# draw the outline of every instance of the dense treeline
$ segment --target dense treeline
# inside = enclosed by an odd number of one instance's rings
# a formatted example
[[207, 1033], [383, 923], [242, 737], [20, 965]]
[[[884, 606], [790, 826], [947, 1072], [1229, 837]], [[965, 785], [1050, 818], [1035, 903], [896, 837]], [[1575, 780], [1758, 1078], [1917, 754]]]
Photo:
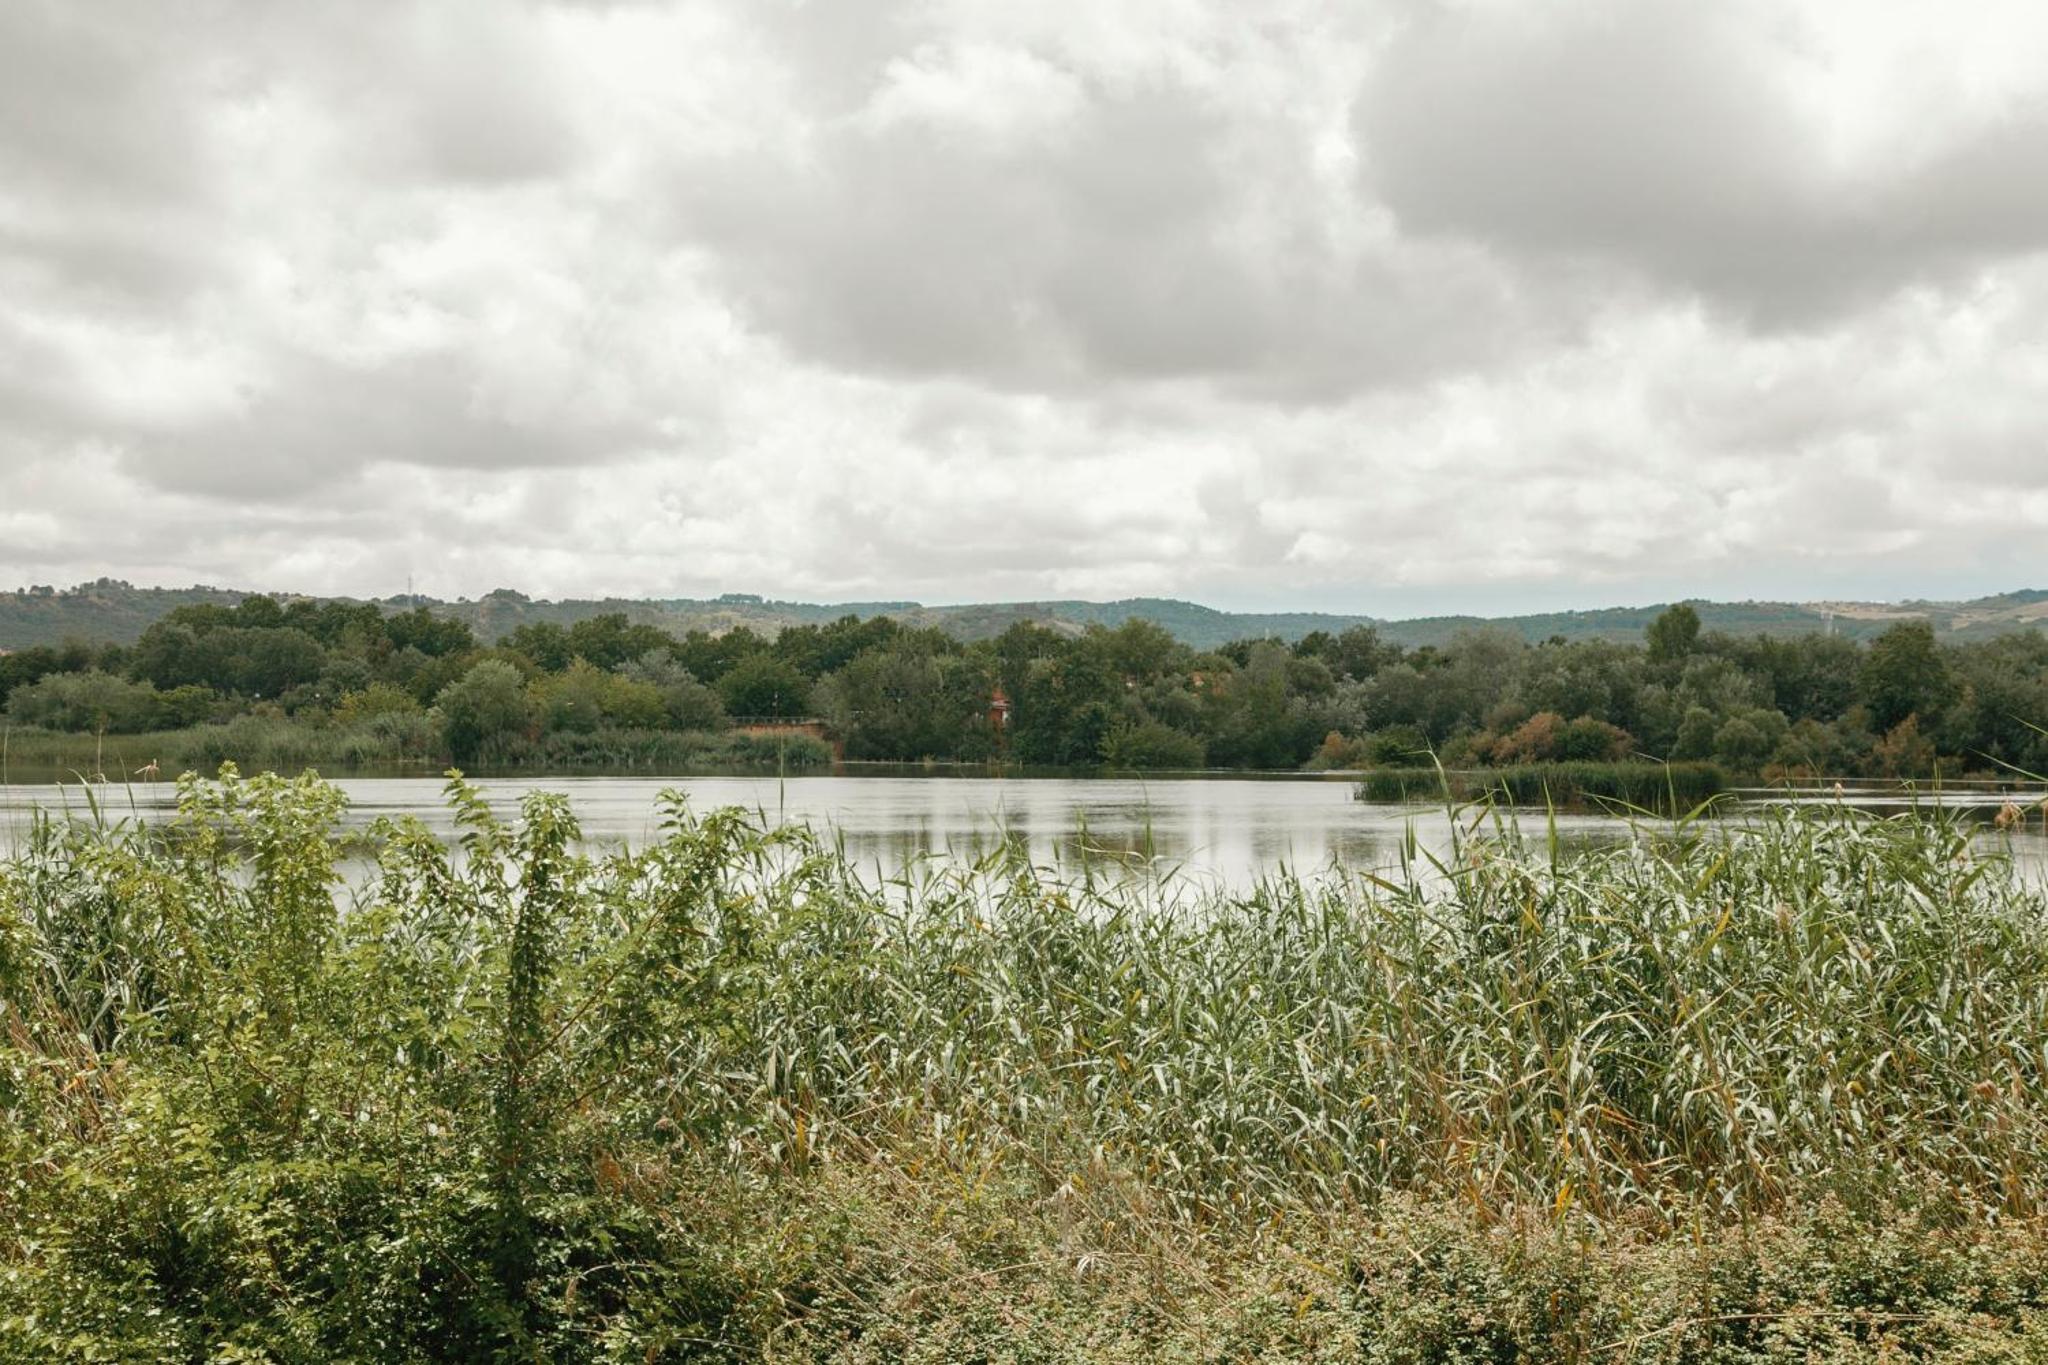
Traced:
[[331, 752], [467, 762], [572, 761], [684, 752], [663, 736], [720, 734], [738, 721], [819, 718], [851, 759], [946, 759], [1128, 768], [1400, 768], [1439, 759], [1453, 769], [1654, 760], [1710, 763], [1743, 774], [1920, 776], [2048, 765], [2048, 636], [2023, 632], [1980, 643], [1941, 644], [1925, 622], [1901, 622], [1867, 645], [1825, 635], [1784, 638], [1703, 633], [1690, 606], [1658, 616], [1641, 646], [1558, 640], [1529, 646], [1502, 632], [1470, 631], [1443, 647], [1399, 648], [1366, 627], [1198, 652], [1147, 621], [1069, 634], [1026, 623], [972, 644], [884, 617], [800, 626], [768, 639], [746, 629], [676, 636], [619, 615], [521, 627], [492, 646], [425, 608], [390, 615], [374, 605], [248, 598], [236, 606], [185, 606], [150, 627], [133, 646], [68, 645], [0, 655], [0, 697], [9, 725], [56, 732], [136, 734], [258, 718], [352, 739]]

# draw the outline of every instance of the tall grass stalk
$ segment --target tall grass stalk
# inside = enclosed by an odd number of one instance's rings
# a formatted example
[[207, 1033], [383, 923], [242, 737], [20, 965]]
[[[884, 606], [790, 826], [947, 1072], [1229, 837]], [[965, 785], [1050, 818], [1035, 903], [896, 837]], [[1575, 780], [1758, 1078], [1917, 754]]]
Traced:
[[671, 799], [650, 848], [572, 855], [566, 812], [543, 796], [508, 829], [457, 781], [464, 844], [450, 850], [415, 823], [385, 824], [379, 877], [347, 895], [336, 880], [337, 794], [319, 783], [187, 780], [170, 827], [44, 820], [0, 873], [0, 989], [8, 1041], [0, 1081], [13, 1183], [0, 1215], [0, 1315], [190, 1352], [211, 1321], [261, 1321], [273, 1344], [300, 1322], [321, 1353], [392, 1359], [419, 1352], [580, 1352], [631, 1319], [636, 1353], [724, 1339], [738, 1313], [783, 1313], [732, 1280], [795, 1252], [714, 1248], [838, 1198], [933, 1207], [926, 1219], [1038, 1218], [1060, 1257], [1105, 1257], [1175, 1283], [1171, 1247], [1264, 1240], [1274, 1227], [1398, 1218], [1418, 1202], [1492, 1227], [1539, 1222], [1580, 1239], [1712, 1231], [1828, 1207], [1884, 1211], [1905, 1197], [1955, 1224], [2025, 1222], [2048, 1188], [2048, 902], [1937, 812], [1880, 820], [1837, 808], [1771, 812], [1741, 830], [1647, 823], [1629, 845], [1568, 858], [1495, 812], [1474, 811], [1441, 859], [1414, 848], [1393, 875], [1277, 873], [1245, 892], [1174, 896], [1157, 879], [1047, 870], [1000, 838], [978, 862], [916, 860], [889, 882], [859, 872], [833, 839]]

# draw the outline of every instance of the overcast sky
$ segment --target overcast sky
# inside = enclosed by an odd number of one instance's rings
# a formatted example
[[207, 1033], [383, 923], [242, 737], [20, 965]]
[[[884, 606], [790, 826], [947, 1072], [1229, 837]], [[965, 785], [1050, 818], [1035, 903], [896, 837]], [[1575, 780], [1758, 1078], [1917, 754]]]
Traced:
[[403, 591], [694, 596], [734, 590], [813, 599], [1180, 595], [1218, 604], [1407, 614], [1714, 597], [1953, 596], [2048, 584], [2048, 12], [2037, 0], [1389, 0], [646, 0], [292, 0], [8, 0], [0, 6], [0, 586], [98, 577], [374, 595]]

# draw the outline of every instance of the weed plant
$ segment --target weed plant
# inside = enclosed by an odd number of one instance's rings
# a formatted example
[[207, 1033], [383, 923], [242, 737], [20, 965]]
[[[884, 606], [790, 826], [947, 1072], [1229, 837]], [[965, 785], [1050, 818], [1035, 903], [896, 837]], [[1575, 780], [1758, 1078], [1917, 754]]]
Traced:
[[338, 882], [334, 788], [225, 770], [218, 783], [183, 779], [177, 818], [162, 826], [40, 819], [0, 875], [0, 1355], [10, 1359], [1699, 1360], [2042, 1357], [2048, 1277], [2040, 1206], [2048, 1173], [2048, 901], [1958, 824], [1827, 810], [1770, 812], [1742, 829], [1646, 823], [1628, 845], [1572, 857], [1480, 811], [1444, 861], [1416, 855], [1395, 875], [1275, 876], [1246, 893], [1173, 898], [1152, 881], [1054, 877], [1006, 845], [976, 865], [932, 861], [878, 884], [813, 832], [669, 801], [662, 838], [643, 850], [584, 851], [563, 800], [539, 793], [509, 822], [457, 777], [448, 788], [463, 834], [449, 847], [412, 821], [383, 824], [377, 876], [351, 891]]

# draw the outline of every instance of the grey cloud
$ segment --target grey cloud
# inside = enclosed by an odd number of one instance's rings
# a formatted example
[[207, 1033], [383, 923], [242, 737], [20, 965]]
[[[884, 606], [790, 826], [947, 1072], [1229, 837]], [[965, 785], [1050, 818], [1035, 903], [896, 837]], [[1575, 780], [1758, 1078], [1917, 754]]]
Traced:
[[1766, 324], [1808, 323], [1860, 307], [1909, 284], [1941, 281], [1996, 254], [2048, 248], [2048, 188], [2025, 169], [2048, 155], [2048, 121], [2037, 103], [1967, 136], [1920, 165], [1902, 149], [1868, 170], [1838, 166], [1824, 125], [1795, 97], [1801, 81], [1819, 77], [1826, 58], [1799, 29], [1797, 11], [1744, 3], [1697, 5], [1678, 0], [1584, 0], [1570, 6], [1426, 9], [1384, 52], [1356, 108], [1363, 183], [1395, 212], [1406, 232], [1478, 240], [1540, 272], [1558, 258], [1598, 261], [1701, 295]]
[[325, 107], [345, 114], [352, 135], [346, 158], [365, 175], [397, 175], [435, 186], [516, 182], [569, 173], [588, 150], [559, 63], [536, 22], [546, 7], [504, 9], [472, 0], [412, 0], [391, 6], [384, 23], [365, 23], [362, 6], [330, 0], [306, 0], [284, 21], [261, 5], [247, 15], [261, 42], [247, 58], [253, 99], [299, 88]]
[[[31, 0], [0, 8], [0, 527], [0, 567], [38, 581], [103, 573], [380, 592], [413, 566], [440, 591], [720, 591], [946, 598], [1158, 591], [1369, 610], [1615, 597], [1896, 581], [1899, 538], [1951, 579], [2018, 572], [2048, 515], [2040, 336], [2048, 321], [2048, 127], [2038, 88], [1964, 108], [1936, 92], [1910, 154], [1843, 161], [1821, 139], [1806, 83], [1831, 52], [1791, 18], [1819, 8], [1576, 0], [1537, 8], [1471, 0], [1388, 0], [1386, 8], [1184, 0], [1122, 9], [1073, 0], [621, 0], [261, 4], [249, 0]], [[111, 565], [105, 526], [139, 528]]]
[[[1185, 96], [1161, 95], [1096, 105], [1069, 140], [1009, 148], [975, 145], [917, 125], [873, 134], [852, 126], [840, 128], [823, 163], [787, 166], [742, 161], [688, 167], [678, 192], [683, 222], [717, 244], [726, 278], [777, 333], [838, 363], [911, 372], [981, 372], [1048, 384], [1100, 361], [1156, 370], [1245, 344], [1242, 274], [1200, 247], [1225, 200], [1207, 136], [1213, 118]], [[1107, 315], [1136, 292], [1147, 297], [1127, 323]]]
[[[1476, 363], [1548, 329], [1482, 258], [1451, 246], [1345, 256], [1313, 230], [1300, 146], [1266, 129], [1251, 137], [1197, 93], [1169, 88], [1124, 95], [1096, 88], [1072, 127], [1010, 146], [989, 146], [940, 128], [839, 126], [826, 131], [824, 152], [787, 165], [752, 155], [682, 167], [675, 187], [682, 230], [712, 246], [720, 276], [760, 326], [825, 362], [883, 374], [967, 376], [1006, 387], [1068, 391], [1191, 377], [1283, 396], [1318, 397]], [[1298, 219], [1299, 231], [1277, 243], [1235, 242], [1236, 216], [1249, 204], [1270, 201]]]
[[[203, 92], [207, 63], [165, 59], [192, 56], [140, 11], [113, 6], [81, 6], [58, 0], [23, 0], [0, 9], [0, 160], [16, 193], [25, 188], [65, 192], [136, 208], [189, 193], [209, 169], [196, 96]], [[167, 18], [185, 7], [166, 4]]]
[[551, 420], [523, 420], [483, 397], [477, 376], [460, 357], [446, 354], [408, 357], [380, 364], [350, 364], [303, 353], [282, 359], [265, 389], [238, 412], [172, 430], [132, 430], [127, 462], [139, 478], [159, 487], [240, 499], [292, 500], [359, 476], [366, 467], [379, 463], [486, 470], [583, 466], [619, 459], [652, 445], [660, 435], [654, 414], [551, 413]]
[[1963, 141], [1915, 173], [1886, 205], [1906, 240], [1974, 259], [1992, 254], [2037, 253], [2048, 249], [2048, 176], [2039, 172], [2048, 165], [2048, 95], [2042, 95], [2011, 111], [1975, 136]]
[[[29, 0], [0, 8], [0, 273], [17, 299], [77, 294], [87, 307], [162, 311], [220, 266], [220, 254], [201, 229], [205, 212], [227, 171], [209, 140], [204, 113], [221, 64], [169, 23], [148, 23], [146, 13], [116, 5], [73, 6], [56, 0]], [[162, 14], [178, 17], [188, 6], [166, 4]]]
[[55, 346], [0, 310], [0, 435], [47, 440], [71, 430], [88, 417], [89, 410], [76, 393], [77, 379], [70, 364]]
[[829, 117], [854, 111], [868, 97], [887, 65], [932, 33], [930, 6], [896, 0], [759, 0], [744, 7], [745, 20], [787, 59], [807, 96]]

